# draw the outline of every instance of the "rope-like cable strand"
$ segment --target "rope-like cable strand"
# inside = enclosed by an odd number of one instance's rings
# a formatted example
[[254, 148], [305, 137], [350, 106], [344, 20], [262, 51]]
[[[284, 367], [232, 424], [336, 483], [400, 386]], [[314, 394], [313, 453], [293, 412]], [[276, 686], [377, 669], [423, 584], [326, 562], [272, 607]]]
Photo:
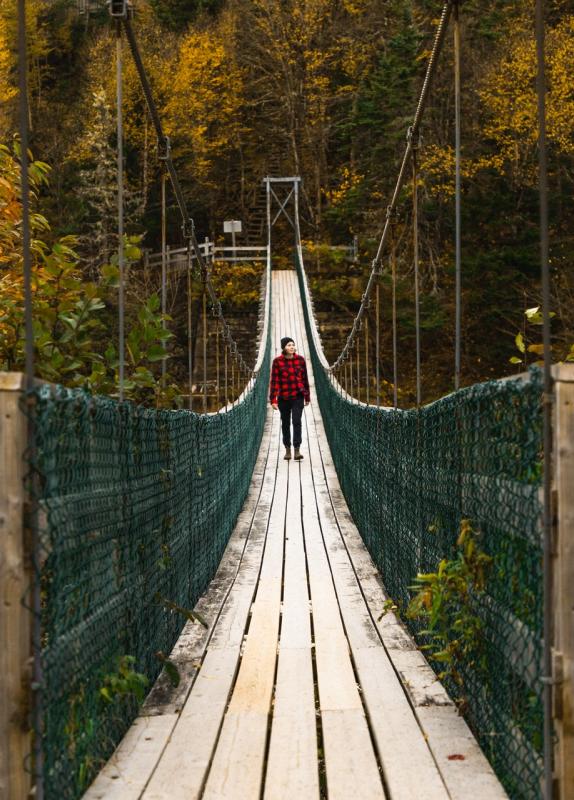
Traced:
[[122, 21], [130, 49], [138, 74], [150, 116], [154, 126], [161, 153], [182, 218], [184, 234], [192, 246], [194, 255], [197, 260], [202, 278], [205, 282], [213, 314], [220, 320], [223, 338], [229, 345], [232, 356], [245, 371], [250, 373], [257, 371], [250, 369], [242, 355], [233, 337], [229, 326], [223, 314], [222, 307], [212, 282], [206, 261], [199, 247], [192, 218], [190, 216], [185, 199], [174, 164], [171, 158], [169, 138], [165, 136], [148, 77], [141, 56], [131, 21], [128, 15]]
[[374, 258], [366, 289], [363, 295], [360, 308], [354, 320], [351, 331], [343, 348], [337, 359], [332, 363], [332, 370], [345, 361], [359, 331], [360, 322], [366, 313], [375, 282], [376, 277], [380, 272], [382, 267], [381, 260], [388, 236], [392, 217], [398, 204], [399, 195], [407, 176], [407, 167], [413, 151], [413, 141], [417, 141], [423, 113], [426, 107], [432, 79], [436, 70], [439, 56], [442, 50], [450, 18], [455, 0], [449, 0], [444, 5], [436, 33], [423, 85], [412, 125], [408, 131], [407, 144], [391, 201], [387, 209], [387, 216], [375, 258]]
[[461, 292], [462, 288], [461, 269], [461, 60], [460, 37], [459, 4], [458, 0], [454, 4], [454, 67], [455, 89], [455, 277], [455, 375], [454, 385], [456, 391], [460, 388], [461, 363], [461, 335], [462, 301]]
[[545, 5], [543, 0], [536, 0], [535, 26], [536, 30], [538, 116], [539, 128], [539, 143], [540, 251], [542, 290], [544, 363], [543, 445], [543, 591], [544, 601], [543, 624], [543, 673], [544, 741], [544, 800], [553, 800], [553, 751], [552, 698], [553, 694], [552, 653], [553, 609], [552, 552], [553, 517], [552, 502], [552, 416], [553, 396], [550, 308], [551, 296], [550, 285], [548, 216], [548, 181], [546, 119], [545, 21]]
[[[27, 391], [32, 391], [34, 384], [34, 338], [33, 327], [31, 246], [28, 153], [28, 121], [29, 117], [28, 98], [26, 18], [26, 0], [18, 0], [18, 58], [20, 147], [23, 267], [25, 319], [25, 371]], [[31, 499], [26, 522], [31, 535], [30, 546], [33, 570], [31, 591], [32, 595], [32, 689], [31, 694], [33, 738], [32, 751], [35, 800], [44, 800], [44, 750], [43, 746], [44, 712], [41, 614], [42, 610], [41, 585], [41, 545], [38, 524], [36, 493], [37, 475], [32, 468], [30, 493]], [[27, 437], [28, 457], [33, 461], [36, 447], [34, 417], [28, 419]]]
[[125, 281], [124, 236], [124, 196], [123, 173], [123, 69], [121, 26], [118, 20], [116, 24], [116, 77], [117, 129], [117, 193], [118, 215], [118, 256], [119, 278], [119, 299], [118, 303], [119, 323], [119, 340], [118, 344], [119, 356], [119, 401], [123, 402], [124, 396], [125, 364]]
[[419, 269], [419, 229], [418, 212], [419, 208], [418, 197], [418, 148], [414, 147], [412, 156], [413, 178], [413, 250], [414, 272], [415, 296], [415, 327], [416, 349], [416, 397], [417, 407], [421, 405], [422, 392], [421, 389], [421, 345], [420, 312]]

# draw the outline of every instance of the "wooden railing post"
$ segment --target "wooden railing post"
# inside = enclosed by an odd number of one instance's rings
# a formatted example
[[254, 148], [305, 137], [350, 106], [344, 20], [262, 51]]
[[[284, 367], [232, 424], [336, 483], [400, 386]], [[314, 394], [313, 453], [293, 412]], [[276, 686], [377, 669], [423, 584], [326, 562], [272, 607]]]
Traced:
[[0, 797], [10, 800], [23, 800], [29, 796], [31, 780], [25, 762], [30, 753], [31, 739], [29, 729], [31, 657], [31, 612], [22, 604], [25, 597], [31, 598], [29, 591], [31, 578], [30, 555], [27, 551], [24, 530], [24, 517], [25, 497], [24, 480], [26, 469], [24, 455], [27, 443], [27, 420], [19, 405], [24, 389], [24, 375], [20, 373], [0, 373]]
[[553, 714], [556, 737], [555, 754], [555, 800], [567, 800], [574, 797], [574, 364], [554, 366], [555, 392], [554, 436], [554, 481], [557, 513], [554, 552], [554, 621], [553, 664]]

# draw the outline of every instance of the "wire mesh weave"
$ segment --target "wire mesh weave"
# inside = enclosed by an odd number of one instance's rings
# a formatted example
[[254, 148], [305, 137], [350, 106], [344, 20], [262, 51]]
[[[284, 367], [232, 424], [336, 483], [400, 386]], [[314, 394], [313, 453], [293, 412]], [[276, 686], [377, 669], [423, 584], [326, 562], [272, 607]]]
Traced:
[[[156, 652], [169, 654], [187, 618], [173, 607], [191, 609], [214, 575], [248, 490], [263, 431], [269, 374], [270, 347], [267, 341], [266, 357], [253, 388], [235, 408], [222, 414], [199, 415], [185, 411], [159, 411], [63, 388], [42, 387], [37, 390], [34, 417], [36, 456], [33, 465], [40, 477], [39, 507], [43, 555], [42, 592], [45, 781], [47, 798], [79, 798], [112, 752], [137, 713], [137, 673], [143, 673], [152, 684], [162, 668]], [[101, 694], [106, 686], [108, 699]]]
[[[358, 528], [380, 572], [389, 595], [404, 613], [412, 594], [411, 588], [418, 573], [436, 573], [441, 560], [454, 558], [462, 519], [470, 520], [482, 551], [492, 558], [485, 589], [469, 599], [477, 620], [476, 641], [471, 643], [474, 657], [460, 667], [460, 681], [446, 678], [447, 689], [462, 708], [485, 753], [510, 796], [521, 800], [541, 798], [543, 726], [542, 681], [543, 598], [541, 513], [542, 381], [539, 371], [533, 371], [527, 380], [493, 381], [463, 389], [417, 411], [390, 410], [349, 402], [336, 390], [318, 356], [312, 333], [313, 311], [306, 304], [306, 279], [300, 262], [299, 277], [320, 408], [341, 487]], [[421, 634], [421, 624], [401, 614], [421, 644], [430, 641]], [[438, 673], [445, 664], [430, 661]]]

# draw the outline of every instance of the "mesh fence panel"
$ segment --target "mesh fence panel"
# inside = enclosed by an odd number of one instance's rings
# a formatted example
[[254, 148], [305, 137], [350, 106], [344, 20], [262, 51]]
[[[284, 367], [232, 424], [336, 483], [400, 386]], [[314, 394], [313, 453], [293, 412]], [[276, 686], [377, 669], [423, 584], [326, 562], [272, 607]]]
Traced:
[[[491, 558], [485, 589], [470, 596], [469, 605], [478, 623], [474, 642], [470, 642], [468, 662], [459, 668], [459, 679], [445, 678], [447, 689], [462, 708], [485, 753], [510, 796], [521, 800], [541, 798], [543, 728], [542, 673], [543, 600], [541, 510], [542, 380], [537, 370], [527, 380], [493, 381], [466, 388], [418, 410], [388, 410], [349, 402], [335, 389], [319, 359], [303, 269], [299, 263], [299, 276], [316, 385], [322, 414], [337, 473], [353, 518], [380, 572], [389, 595], [397, 603], [405, 621], [422, 645], [431, 641], [421, 634], [422, 625], [404, 614], [413, 592], [411, 588], [418, 573], [436, 573], [441, 560], [454, 559], [462, 519], [468, 519], [479, 534], [479, 548]], [[435, 671], [442, 672], [445, 664], [431, 661]]]
[[[187, 618], [173, 607], [192, 608], [216, 570], [248, 490], [263, 431], [269, 375], [269, 342], [258, 380], [244, 399], [228, 412], [204, 416], [184, 411], [159, 411], [63, 388], [42, 387], [37, 390], [34, 417], [36, 452], [34, 466], [40, 479], [39, 506], [43, 555], [42, 588], [43, 662], [45, 677], [43, 738], [47, 798], [78, 798], [113, 751], [137, 713], [138, 704], [132, 690], [140, 685], [136, 673], [143, 673], [151, 685], [163, 666], [155, 654], [170, 652]], [[107, 686], [108, 700], [100, 691]]]

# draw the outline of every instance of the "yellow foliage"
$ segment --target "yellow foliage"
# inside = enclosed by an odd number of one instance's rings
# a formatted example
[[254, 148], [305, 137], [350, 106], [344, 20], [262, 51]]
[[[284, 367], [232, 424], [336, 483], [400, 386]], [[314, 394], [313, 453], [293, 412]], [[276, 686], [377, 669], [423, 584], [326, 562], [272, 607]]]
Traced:
[[[431, 195], [438, 196], [454, 196], [455, 190], [455, 152], [452, 146], [443, 147], [436, 145], [428, 145], [421, 150], [420, 166], [424, 184]], [[499, 153], [489, 155], [482, 155], [474, 158], [462, 157], [461, 162], [461, 173], [462, 179], [473, 179], [481, 170], [492, 169], [502, 172], [505, 160], [503, 155]]]
[[[481, 170], [493, 170], [503, 175], [509, 168], [523, 183], [532, 184], [537, 180], [536, 163], [531, 154], [538, 141], [538, 119], [536, 81], [537, 69], [536, 48], [530, 17], [515, 19], [508, 30], [504, 53], [492, 62], [481, 83], [479, 93], [485, 119], [477, 133], [477, 141], [489, 140], [495, 144], [489, 153], [483, 153], [470, 157], [463, 152], [461, 171], [463, 180], [473, 180]], [[574, 93], [571, 75], [571, 66], [574, 61], [574, 15], [570, 15], [547, 34], [547, 131], [550, 142], [563, 154], [574, 155]], [[433, 195], [454, 196], [455, 153], [452, 146], [429, 145], [422, 148], [420, 162], [423, 179], [428, 191]]]
[[[536, 79], [537, 70], [536, 49], [532, 29], [524, 30], [517, 25], [514, 30], [510, 30], [503, 57], [488, 71], [480, 91], [480, 97], [488, 115], [488, 122], [483, 133], [496, 142], [500, 152], [507, 161], [519, 161], [523, 150], [529, 150], [536, 145], [538, 134]], [[568, 15], [558, 26], [547, 33], [547, 72], [548, 84], [547, 107], [547, 127], [549, 140], [562, 152], [570, 155], [574, 154], [574, 95], [571, 70], [574, 59], [574, 15]]]
[[13, 65], [13, 58], [10, 49], [11, 37], [8, 23], [5, 16], [0, 16], [0, 107], [8, 102], [15, 96], [17, 92], [10, 75], [10, 71]]
[[350, 192], [356, 189], [364, 179], [364, 176], [355, 172], [351, 169], [347, 167], [343, 167], [341, 171], [341, 175], [338, 186], [331, 190], [324, 192], [332, 206], [339, 206], [345, 202]]
[[243, 74], [225, 45], [223, 37], [216, 31], [190, 30], [183, 39], [172, 65], [165, 73], [166, 81], [163, 87], [166, 99], [165, 110], [165, 130], [172, 138], [178, 154], [189, 156], [195, 176], [204, 181], [212, 170], [215, 161], [231, 153], [237, 146], [241, 130], [240, 111], [243, 100]]
[[[69, 38], [70, 30], [68, 25], [62, 25], [55, 31], [49, 30], [44, 18], [48, 4], [43, 0], [26, 0], [26, 23], [28, 70], [28, 85], [30, 98], [35, 101], [40, 97], [43, 83], [48, 72], [47, 57], [53, 48], [57, 47]], [[18, 34], [17, 15], [17, 3], [4, 0], [0, 5], [0, 139], [10, 135], [14, 126], [14, 102], [18, 94], [17, 51], [16, 46]], [[35, 111], [33, 101], [31, 105], [32, 115]]]

